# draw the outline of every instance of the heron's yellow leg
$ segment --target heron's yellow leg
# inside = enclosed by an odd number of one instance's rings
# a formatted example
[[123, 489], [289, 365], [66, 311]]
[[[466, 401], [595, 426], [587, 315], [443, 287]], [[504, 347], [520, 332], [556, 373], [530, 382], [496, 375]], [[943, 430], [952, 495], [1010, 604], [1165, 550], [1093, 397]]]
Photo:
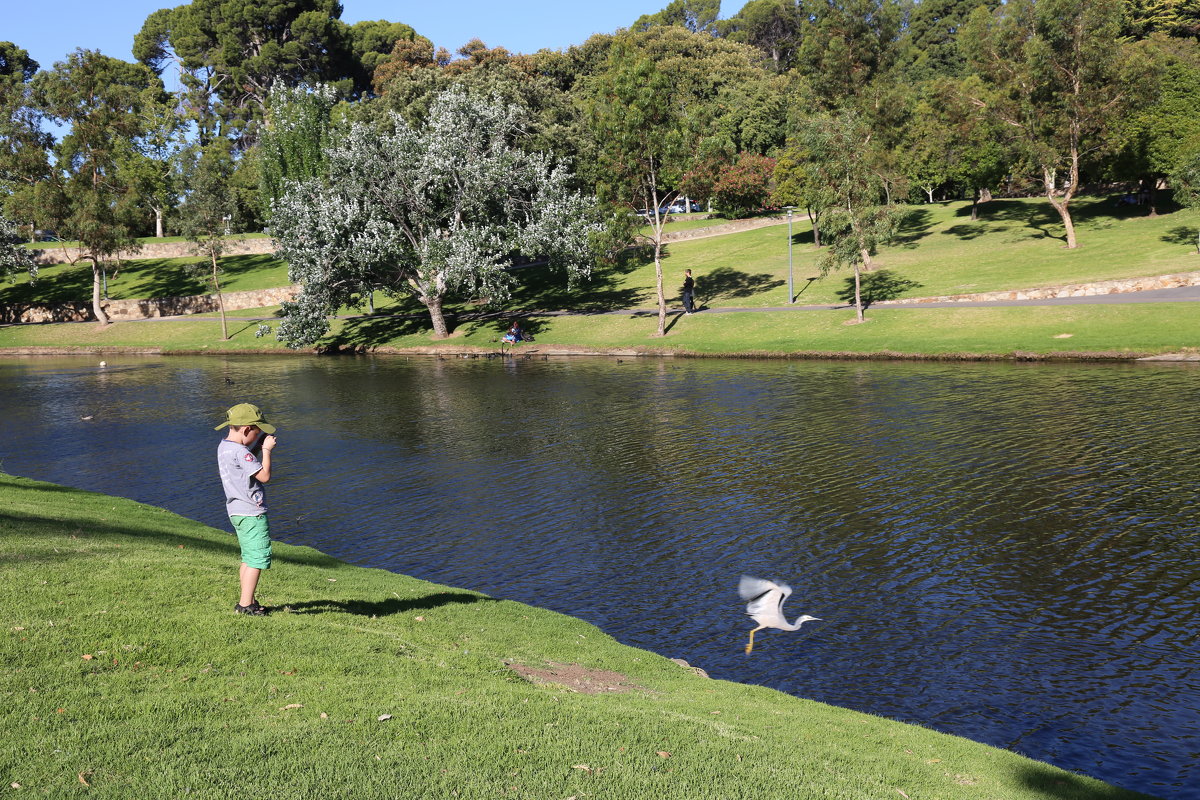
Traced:
[[752, 652], [754, 639], [754, 635], [757, 631], [762, 629], [762, 625], [752, 630], [749, 635], [749, 640], [747, 646], [746, 644], [745, 652], [748, 656]]

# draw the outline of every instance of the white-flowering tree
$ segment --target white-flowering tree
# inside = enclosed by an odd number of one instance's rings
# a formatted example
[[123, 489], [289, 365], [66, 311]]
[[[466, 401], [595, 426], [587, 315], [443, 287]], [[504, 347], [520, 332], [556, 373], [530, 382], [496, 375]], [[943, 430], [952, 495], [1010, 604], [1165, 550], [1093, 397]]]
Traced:
[[31, 281], [37, 277], [37, 267], [30, 251], [21, 245], [24, 240], [19, 231], [17, 225], [3, 216], [0, 216], [0, 281], [6, 281], [20, 272], [27, 272]]
[[411, 127], [397, 113], [390, 116], [386, 131], [359, 122], [338, 132], [329, 150], [325, 177], [293, 182], [273, 206], [271, 232], [290, 267], [290, 278], [304, 288], [294, 303], [286, 303], [278, 337], [293, 347], [315, 344], [328, 329], [327, 316], [342, 305], [358, 305], [367, 290], [418, 298], [428, 309], [435, 339], [449, 335], [442, 302], [454, 292], [505, 299], [513, 280], [507, 268], [515, 255], [545, 258], [573, 278], [586, 276], [590, 269], [588, 235], [596, 229], [592, 200], [570, 189], [568, 171], [545, 154], [524, 152], [515, 145], [520, 132], [519, 109], [476, 97], [456, 87], [437, 97], [423, 126]]

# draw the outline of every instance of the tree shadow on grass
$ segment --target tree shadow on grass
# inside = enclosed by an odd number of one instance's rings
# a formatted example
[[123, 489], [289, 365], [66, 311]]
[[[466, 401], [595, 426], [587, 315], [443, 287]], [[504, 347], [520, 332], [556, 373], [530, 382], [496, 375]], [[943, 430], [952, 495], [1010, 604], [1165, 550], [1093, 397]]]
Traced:
[[1200, 236], [1200, 232], [1195, 228], [1180, 225], [1172, 228], [1165, 232], [1159, 239], [1166, 243], [1171, 244], [1191, 246], [1200, 246], [1200, 239], [1196, 238]]
[[[136, 273], [141, 280], [124, 288], [121, 293], [121, 297], [136, 298], [158, 298], [191, 296], [212, 293], [212, 288], [208, 281], [211, 271], [210, 262], [198, 257], [193, 263], [182, 263], [177, 259], [151, 259], [135, 261], [136, 267], [127, 264], [130, 279]], [[222, 257], [219, 262], [221, 271], [220, 278], [223, 288], [234, 279], [255, 271], [270, 269], [278, 266], [278, 261], [272, 254], [245, 254]]]
[[[329, 353], [364, 350], [383, 345], [397, 338], [424, 333], [428, 334], [431, 329], [428, 314], [399, 314], [395, 315], [377, 315], [358, 317], [345, 320], [341, 330], [328, 335], [320, 343], [319, 350]], [[452, 321], [448, 314], [447, 324]]]
[[[922, 284], [905, 278], [891, 270], [883, 269], [875, 272], [863, 273], [860, 277], [860, 294], [864, 310], [876, 302], [895, 299], [911, 289], [921, 288]], [[846, 304], [853, 305], [855, 301], [855, 288], [853, 275], [844, 279], [844, 287], [837, 292], [837, 297]]]
[[285, 604], [281, 610], [285, 612], [298, 614], [343, 613], [372, 617], [381, 617], [418, 610], [429, 610], [453, 604], [463, 604], [500, 602], [495, 598], [460, 592], [439, 592], [433, 594], [406, 599], [390, 598], [378, 601], [358, 600], [349, 600], [345, 601], [328, 599]]
[[568, 309], [581, 312], [599, 313], [633, 307], [644, 301], [646, 290], [620, 286], [625, 277], [645, 265], [647, 261], [643, 247], [624, 251], [614, 262], [596, 267], [588, 278], [579, 281], [573, 286], [569, 285], [564, 272], [542, 265], [521, 268], [513, 271], [516, 283], [505, 305], [510, 308], [534, 310], [557, 310]]
[[907, 210], [901, 217], [896, 231], [888, 242], [890, 246], [912, 249], [917, 247], [920, 240], [930, 234], [933, 224], [933, 214], [925, 208], [915, 208]]
[[[139, 546], [174, 551], [180, 549], [212, 553], [228, 557], [236, 562], [240, 557], [240, 547], [234, 534], [230, 532], [227, 539], [215, 539], [170, 532], [155, 524], [138, 524], [131, 521], [118, 525], [101, 521], [89, 516], [48, 518], [16, 512], [0, 513], [0, 530], [8, 528], [32, 531], [30, 539], [21, 552], [13, 556], [0, 556], [0, 564], [17, 561], [46, 563], [68, 559], [74, 554], [63, 543], [63, 534], [73, 532], [80, 540], [133, 538], [138, 540]], [[282, 553], [277, 550], [273, 555], [273, 561], [331, 569], [346, 566], [345, 563], [317, 551], [303, 548], [296, 552]], [[39, 486], [36, 491], [47, 491]]]
[[1097, 787], [1095, 783], [1078, 776], [1036, 766], [1029, 766], [1022, 769], [1017, 778], [1020, 782], [1046, 800], [1156, 800], [1151, 796], [1113, 786]]
[[727, 267], [719, 267], [697, 277], [696, 285], [697, 309], [718, 301], [747, 298], [783, 286], [786, 282], [766, 273], [752, 274]]

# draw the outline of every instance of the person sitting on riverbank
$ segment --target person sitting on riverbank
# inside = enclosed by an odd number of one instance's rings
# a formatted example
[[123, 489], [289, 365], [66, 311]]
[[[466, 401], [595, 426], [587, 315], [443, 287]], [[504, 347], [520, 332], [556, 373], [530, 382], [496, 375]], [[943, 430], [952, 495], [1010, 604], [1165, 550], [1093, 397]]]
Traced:
[[518, 322], [514, 321], [506, 334], [502, 337], [502, 341], [508, 343], [517, 343], [522, 341], [526, 341], [526, 337], [520, 327]]

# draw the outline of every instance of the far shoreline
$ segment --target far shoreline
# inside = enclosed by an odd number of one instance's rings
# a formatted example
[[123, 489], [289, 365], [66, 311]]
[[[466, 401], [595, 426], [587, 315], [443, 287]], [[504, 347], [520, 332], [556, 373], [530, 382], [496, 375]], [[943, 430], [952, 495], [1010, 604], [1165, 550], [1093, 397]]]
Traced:
[[894, 351], [760, 351], [702, 352], [684, 349], [645, 347], [594, 348], [552, 345], [500, 350], [467, 346], [434, 346], [403, 348], [383, 346], [371, 347], [309, 348], [294, 350], [283, 348], [165, 348], [114, 345], [110, 346], [52, 346], [0, 347], [0, 357], [137, 355], [162, 357], [207, 355], [230, 356], [355, 356], [370, 355], [475, 359], [511, 358], [515, 359], [581, 357], [723, 359], [765, 360], [870, 361], [1115, 363], [1140, 362], [1200, 363], [1200, 352], [1161, 353], [1130, 351], [1054, 351], [1042, 353], [1023, 351], [995, 353], [914, 353]]

